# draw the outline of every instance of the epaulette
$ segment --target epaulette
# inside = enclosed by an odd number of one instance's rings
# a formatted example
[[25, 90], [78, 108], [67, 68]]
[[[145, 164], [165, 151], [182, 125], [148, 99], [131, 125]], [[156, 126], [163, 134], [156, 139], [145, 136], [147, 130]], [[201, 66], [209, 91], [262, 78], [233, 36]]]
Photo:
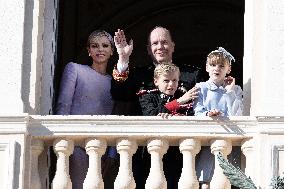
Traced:
[[156, 89], [146, 90], [143, 89], [139, 91], [135, 94], [138, 96], [141, 96], [145, 94], [149, 94], [158, 92], [160, 90]]

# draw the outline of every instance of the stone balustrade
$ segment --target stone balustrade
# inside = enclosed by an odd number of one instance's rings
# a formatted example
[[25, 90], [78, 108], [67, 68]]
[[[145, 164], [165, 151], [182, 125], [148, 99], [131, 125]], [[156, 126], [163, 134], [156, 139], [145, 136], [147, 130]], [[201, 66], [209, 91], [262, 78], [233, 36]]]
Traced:
[[[159, 138], [149, 139], [147, 146], [148, 151], [151, 155], [151, 166], [148, 178], [145, 184], [145, 188], [150, 189], [167, 189], [167, 182], [163, 170], [162, 156], [166, 153], [169, 146], [169, 141], [164, 137]], [[137, 141], [128, 138], [118, 139], [116, 144], [118, 153], [120, 154], [120, 165], [118, 174], [114, 183], [114, 189], [133, 189], [136, 187], [135, 180], [132, 173], [132, 157], [137, 148]], [[106, 148], [106, 139], [94, 138], [87, 138], [85, 147], [86, 151], [89, 156], [89, 168], [83, 187], [85, 189], [100, 189], [104, 188], [101, 172], [101, 158]], [[198, 189], [199, 184], [198, 183], [195, 172], [195, 156], [200, 150], [202, 140], [195, 138], [182, 139], [179, 146], [180, 150], [183, 155], [183, 166], [181, 176], [178, 184], [179, 188], [188, 189]], [[69, 157], [73, 150], [74, 146], [74, 142], [72, 139], [60, 138], [55, 138], [53, 145], [54, 150], [57, 155], [57, 162], [56, 173], [52, 183], [52, 189], [71, 189], [71, 181], [69, 175]], [[229, 189], [231, 185], [228, 180], [224, 175], [218, 163], [215, 166], [214, 174], [210, 186], [212, 189]], [[226, 157], [231, 151], [232, 147], [231, 139], [216, 138], [212, 140], [211, 149], [213, 154], [220, 152]], [[37, 163], [38, 156], [43, 146], [39, 145], [42, 143], [37, 140], [39, 148], [33, 147], [32, 152], [32, 162]], [[32, 188], [39, 188], [40, 178], [35, 175], [30, 183], [35, 183]], [[39, 175], [36, 164], [32, 168], [32, 174]], [[245, 142], [241, 149], [247, 149], [247, 143]], [[246, 158], [252, 159], [245, 153], [248, 157]], [[247, 169], [250, 169], [247, 164]]]
[[[145, 188], [150, 189], [167, 189], [167, 182], [163, 169], [163, 155], [167, 153], [169, 146], [179, 146], [180, 151], [183, 155], [183, 166], [181, 175], [177, 186], [182, 189], [198, 189], [199, 185], [195, 171], [195, 158], [202, 146], [211, 146], [211, 150], [214, 155], [220, 152], [226, 157], [231, 151], [232, 145], [241, 146], [247, 159], [252, 159], [252, 154], [248, 153], [252, 148], [250, 141], [253, 137], [254, 120], [247, 117], [236, 117], [233, 119], [221, 119], [217, 120], [192, 117], [177, 117], [168, 119], [164, 119], [157, 117], [134, 117], [112, 116], [49, 116], [45, 117], [33, 116], [34, 120], [29, 129], [29, 133], [33, 136], [32, 139], [42, 143], [44, 147], [52, 146], [57, 156], [57, 163], [56, 172], [52, 182], [52, 189], [67, 189], [71, 188], [71, 181], [69, 175], [69, 157], [72, 153], [75, 144], [85, 147], [86, 152], [89, 156], [89, 168], [83, 185], [84, 189], [103, 189], [104, 185], [101, 173], [101, 158], [105, 151], [107, 146], [116, 146], [118, 152], [120, 156], [120, 165], [118, 173], [114, 183], [114, 189], [132, 189], [136, 188], [135, 179], [132, 172], [132, 157], [135, 153], [138, 145], [147, 147], [148, 152], [151, 156], [151, 166], [149, 174], [145, 184]], [[230, 188], [230, 183], [223, 173], [217, 162], [211, 184], [210, 188], [226, 189]], [[33, 154], [32, 159], [37, 160], [40, 150], [32, 150]], [[35, 175], [33, 183], [40, 183], [40, 178]], [[244, 168], [248, 172], [253, 169], [247, 163]], [[34, 174], [41, 175], [41, 170], [31, 170]], [[35, 169], [38, 167], [34, 166], [31, 168]]]
[[[35, 116], [26, 115], [17, 117], [0, 117], [0, 133], [3, 138], [10, 138], [7, 143], [13, 138], [22, 149], [20, 157], [26, 157], [18, 160], [15, 154], [16, 162], [23, 162], [22, 177], [17, 181], [23, 183], [24, 188], [41, 189], [51, 188], [56, 189], [67, 189], [72, 188], [72, 182], [69, 175], [69, 157], [73, 152], [74, 146], [84, 147], [89, 157], [89, 168], [83, 185], [84, 189], [101, 189], [105, 187], [101, 172], [101, 157], [105, 152], [107, 146], [115, 146], [120, 156], [120, 164], [118, 173], [113, 184], [115, 189], [136, 189], [136, 183], [132, 171], [132, 158], [136, 151], [138, 146], [145, 146], [151, 157], [151, 165], [145, 185], [146, 189], [167, 189], [167, 181], [163, 169], [163, 158], [170, 146], [178, 146], [183, 157], [182, 164], [182, 171], [178, 183], [178, 189], [197, 189], [199, 185], [195, 170], [195, 160], [202, 146], [210, 146], [212, 154], [222, 153], [225, 158], [230, 154], [233, 146], [240, 146], [243, 154], [242, 163], [242, 168], [249, 177], [259, 186], [268, 186], [269, 178], [279, 173], [283, 166], [280, 161], [284, 158], [282, 153], [284, 145], [280, 142], [284, 137], [284, 118], [275, 118], [235, 117], [220, 119], [181, 116], [164, 119], [156, 117], [100, 116]], [[223, 174], [219, 164], [215, 163], [214, 174], [210, 185], [211, 189], [226, 189], [231, 188], [229, 181]], [[51, 162], [48, 155], [51, 149], [56, 153], [56, 166], [53, 177], [50, 173]], [[271, 162], [267, 166], [263, 157], [275, 163], [271, 169]], [[267, 170], [265, 174], [260, 173], [260, 167]], [[14, 153], [17, 154], [17, 147]], [[21, 135], [20, 139], [15, 139]]]

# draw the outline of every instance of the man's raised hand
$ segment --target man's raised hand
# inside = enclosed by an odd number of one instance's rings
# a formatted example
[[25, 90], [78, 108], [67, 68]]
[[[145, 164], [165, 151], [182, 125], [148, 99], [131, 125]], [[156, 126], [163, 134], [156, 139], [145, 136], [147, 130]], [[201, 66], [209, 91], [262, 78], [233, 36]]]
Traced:
[[131, 55], [133, 48], [133, 40], [130, 40], [128, 44], [123, 30], [118, 29], [117, 33], [116, 31], [115, 33], [114, 40], [115, 44], [119, 57], [119, 61], [122, 63], [128, 63], [130, 55]]

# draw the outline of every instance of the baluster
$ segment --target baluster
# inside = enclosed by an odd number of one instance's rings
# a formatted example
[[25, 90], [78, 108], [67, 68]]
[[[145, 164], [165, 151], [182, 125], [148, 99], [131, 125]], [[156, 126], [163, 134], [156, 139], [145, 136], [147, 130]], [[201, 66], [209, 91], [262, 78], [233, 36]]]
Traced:
[[41, 184], [38, 167], [38, 158], [40, 154], [41, 154], [44, 149], [44, 146], [42, 141], [40, 140], [32, 140], [31, 147], [31, 157], [30, 162], [31, 160], [31, 166], [30, 173], [31, 171], [30, 182], [30, 188], [33, 189], [41, 189]]
[[230, 189], [231, 187], [231, 185], [229, 181], [225, 175], [224, 176], [223, 171], [222, 169], [219, 165], [217, 158], [217, 154], [220, 152], [224, 157], [226, 159], [227, 159], [227, 155], [231, 152], [232, 148], [232, 145], [230, 141], [226, 140], [221, 140], [215, 140], [211, 145], [211, 151], [215, 156], [215, 168], [214, 173], [212, 179], [210, 183], [210, 189]]
[[120, 164], [119, 171], [114, 183], [114, 188], [117, 189], [134, 189], [136, 188], [136, 184], [133, 176], [132, 169], [132, 157], [134, 153], [135, 153], [137, 149], [137, 145], [136, 141], [131, 140], [127, 139], [121, 139], [117, 141], [117, 150], [120, 155]]
[[166, 189], [167, 187], [167, 182], [164, 173], [163, 169], [163, 165], [162, 158], [168, 149], [169, 145], [167, 141], [166, 140], [158, 139], [154, 139], [149, 141], [147, 146], [148, 150], [148, 151], [151, 155], [151, 166], [149, 175], [146, 181], [145, 188], [146, 189]]
[[178, 183], [178, 188], [181, 189], [197, 189], [199, 188], [199, 184], [196, 176], [195, 165], [195, 158], [196, 154], [200, 152], [201, 146], [200, 141], [196, 139], [185, 139], [180, 142], [180, 147], [179, 145], [180, 150], [183, 155], [183, 166], [181, 176]]
[[246, 158], [245, 174], [251, 177], [253, 181], [255, 181], [254, 168], [256, 157], [254, 154], [254, 146], [255, 148], [254, 140], [252, 139], [247, 139], [249, 140], [244, 140], [241, 147], [242, 151]]
[[52, 183], [52, 188], [55, 189], [72, 189], [72, 185], [69, 173], [69, 157], [72, 152], [73, 154], [74, 147], [74, 143], [72, 140], [62, 139], [56, 139], [53, 144], [54, 150], [57, 156], [57, 160], [56, 173]]
[[102, 178], [101, 169], [101, 156], [105, 153], [106, 149], [106, 141], [101, 139], [94, 139], [90, 138], [92, 139], [87, 139], [85, 142], [86, 153], [89, 155], [89, 166], [88, 171], [86, 177], [84, 181], [83, 188], [86, 189], [103, 189], [104, 187], [104, 183]]

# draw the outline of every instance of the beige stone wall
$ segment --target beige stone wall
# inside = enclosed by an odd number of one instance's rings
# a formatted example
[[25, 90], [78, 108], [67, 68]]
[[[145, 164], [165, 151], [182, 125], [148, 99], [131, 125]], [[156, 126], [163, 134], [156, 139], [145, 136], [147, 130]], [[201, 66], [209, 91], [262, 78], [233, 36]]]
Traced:
[[25, 159], [28, 152], [26, 146], [26, 136], [27, 132], [26, 127], [26, 115], [18, 116], [0, 116], [0, 165], [1, 169], [0, 174], [1, 175], [0, 182], [0, 188], [14, 189], [15, 188], [23, 189], [28, 187], [26, 187], [30, 183], [26, 182], [28, 179], [29, 159]]
[[[263, 188], [268, 188], [271, 178], [284, 171], [284, 157], [283, 153], [284, 139], [284, 120], [280, 115], [284, 115], [284, 96], [283, 81], [284, 65], [283, 61], [284, 43], [283, 33], [284, 29], [284, 2], [280, 0], [258, 0], [246, 1], [245, 26], [245, 40], [244, 77], [246, 108], [247, 115], [252, 117], [232, 118], [231, 127], [227, 127], [211, 120], [187, 120], [181, 117], [179, 121], [165, 122], [159, 126], [160, 120], [152, 122], [151, 118], [138, 121], [133, 118], [124, 117], [122, 122], [109, 122], [113, 117], [108, 117], [98, 122], [92, 118], [78, 118], [50, 117], [48, 122], [45, 117], [31, 117], [26, 115], [14, 116], [26, 112], [33, 114], [39, 114], [42, 106], [50, 105], [49, 96], [42, 95], [42, 91], [48, 91], [50, 86], [41, 80], [48, 69], [43, 67], [42, 56], [46, 51], [42, 37], [45, 30], [44, 26], [45, 22], [44, 11], [50, 11], [45, 8], [45, 1], [24, 1], [10, 0], [1, 2], [0, 11], [0, 60], [1, 64], [0, 75], [0, 118], [0, 134], [3, 146], [0, 151], [1, 158], [0, 163], [4, 168], [0, 173], [2, 181], [8, 183], [12, 181], [16, 188], [29, 188], [31, 173], [29, 168], [31, 164], [30, 157], [30, 142], [26, 147], [27, 135], [31, 135], [36, 138], [41, 138], [48, 143], [49, 138], [67, 136], [75, 140], [77, 135], [83, 136], [80, 140], [85, 140], [84, 136], [103, 135], [113, 144], [116, 137], [126, 136], [135, 138], [139, 143], [148, 132], [145, 128], [153, 128], [148, 136], [157, 135], [166, 138], [171, 142], [184, 137], [193, 136], [209, 138], [218, 136], [231, 138], [233, 142], [241, 143], [238, 139], [243, 137], [241, 130], [255, 139], [254, 154], [253, 152], [255, 170], [252, 176], [256, 183]], [[26, 131], [26, 119], [33, 120], [28, 127], [32, 129], [32, 133]], [[90, 123], [96, 128], [92, 130], [92, 134], [84, 127]], [[10, 170], [7, 166], [14, 164], [12, 178]], [[130, 123], [134, 124], [129, 127], [122, 126]], [[70, 125], [74, 119], [80, 120]], [[176, 123], [179, 128], [178, 133], [175, 126]], [[239, 132], [240, 136], [231, 133]], [[189, 128], [192, 123], [195, 127]], [[215, 130], [209, 130], [213, 126]], [[71, 125], [73, 129], [69, 130]], [[233, 127], [236, 122], [237, 126]], [[39, 99], [42, 97], [47, 99]]]
[[284, 46], [284, 41], [283, 32], [284, 24], [280, 21], [284, 19], [283, 9], [284, 11], [284, 3], [281, 1], [263, 0], [246, 1], [245, 24], [245, 40], [244, 75], [245, 79], [244, 80], [247, 84], [246, 94], [249, 95], [248, 90], [250, 86], [250, 98], [246, 97], [247, 100], [251, 100], [250, 115], [258, 115], [262, 116], [266, 115], [275, 116], [280, 115], [278, 116], [284, 115], [284, 101], [282, 99], [284, 94], [282, 85], [284, 81], [282, 75], [284, 72], [283, 52]]
[[12, 113], [16, 112], [18, 113], [23, 112], [23, 104], [21, 99], [22, 79], [23, 50], [24, 38], [24, 29], [25, 5], [24, 1], [10, 0], [12, 1], [1, 1], [0, 12], [0, 34], [1, 38], [0, 43], [0, 60], [1, 64], [0, 75], [0, 86], [1, 90], [0, 97], [0, 113]]

